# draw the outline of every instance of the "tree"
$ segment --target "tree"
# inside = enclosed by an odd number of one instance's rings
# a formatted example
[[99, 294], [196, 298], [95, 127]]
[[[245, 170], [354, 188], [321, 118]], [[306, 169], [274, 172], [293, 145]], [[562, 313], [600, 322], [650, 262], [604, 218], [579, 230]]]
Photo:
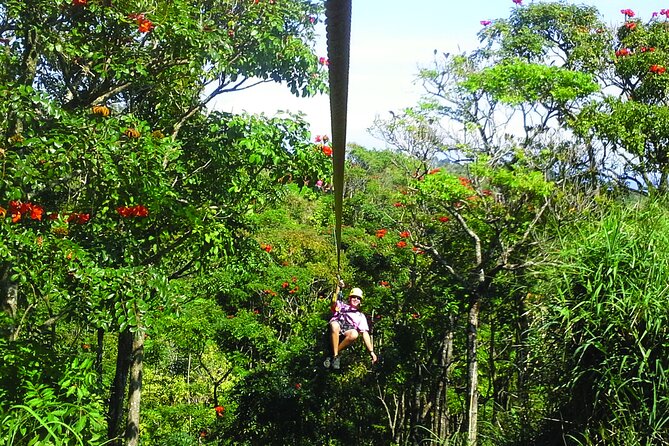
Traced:
[[[204, 113], [206, 105], [218, 95], [266, 81], [285, 81], [294, 93], [306, 95], [324, 90], [323, 75], [311, 46], [318, 7], [307, 0], [276, 3], [210, 2], [202, 7], [186, 2], [158, 2], [152, 10], [138, 10], [134, 3], [74, 1], [70, 4], [7, 2], [1, 6], [4, 44], [0, 110], [3, 114], [3, 181], [0, 192], [3, 239], [7, 241], [2, 258], [3, 302], [8, 302], [15, 320], [50, 330], [54, 337], [67, 335], [62, 320], [76, 320], [84, 330], [119, 331], [117, 370], [108, 417], [110, 439], [118, 435], [128, 372], [133, 370], [126, 437], [129, 444], [137, 444], [144, 331], [150, 328], [154, 308], [168, 304], [170, 280], [197, 273], [206, 263], [217, 264], [230, 251], [250, 209], [264, 203], [279, 178], [290, 175], [302, 182], [327, 170], [328, 159], [310, 143], [305, 123], [294, 117], [268, 119]], [[40, 291], [52, 289], [53, 279], [46, 271], [55, 271], [55, 280], [64, 280], [56, 299]], [[17, 323], [10, 333], [16, 341], [25, 325]], [[31, 255], [44, 248], [44, 255]]]

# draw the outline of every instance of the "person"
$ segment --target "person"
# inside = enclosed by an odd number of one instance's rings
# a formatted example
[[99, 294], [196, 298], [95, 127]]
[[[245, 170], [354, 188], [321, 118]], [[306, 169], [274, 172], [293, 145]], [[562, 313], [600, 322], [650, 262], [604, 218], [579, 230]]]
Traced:
[[335, 292], [332, 299], [331, 311], [334, 313], [328, 323], [331, 354], [327, 356], [323, 363], [326, 369], [331, 368], [335, 370], [340, 370], [340, 358], [339, 353], [344, 349], [354, 343], [360, 335], [370, 355], [373, 364], [377, 362], [378, 358], [373, 349], [373, 345], [366, 316], [359, 309], [362, 303], [363, 293], [360, 288], [352, 288], [348, 296], [348, 303], [343, 302], [342, 297], [341, 290], [344, 286], [343, 282], [339, 281]]

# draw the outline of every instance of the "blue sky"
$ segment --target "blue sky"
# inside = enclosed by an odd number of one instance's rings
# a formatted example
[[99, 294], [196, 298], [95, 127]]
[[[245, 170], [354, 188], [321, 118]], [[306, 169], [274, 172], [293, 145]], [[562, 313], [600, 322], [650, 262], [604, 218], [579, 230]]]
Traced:
[[[414, 82], [419, 66], [429, 66], [433, 59], [433, 51], [454, 53], [473, 49], [477, 43], [476, 34], [481, 27], [480, 21], [508, 17], [511, 10], [517, 6], [510, 0], [466, 0], [462, 1], [434, 0], [353, 0], [347, 141], [357, 143], [369, 148], [382, 148], [386, 145], [366, 132], [376, 116], [387, 118], [390, 110], [396, 111], [405, 107], [415, 105], [423, 92], [422, 87]], [[294, 98], [284, 85], [266, 84], [245, 91], [222, 95], [213, 106], [223, 111], [262, 113], [272, 116], [280, 110], [305, 113], [313, 135], [330, 134], [329, 102], [326, 95], [309, 98]], [[669, 0], [589, 0], [571, 1], [567, 3], [595, 5], [606, 23], [619, 24], [624, 19], [619, 10], [630, 8], [643, 20], [649, 19], [654, 11], [669, 7]], [[320, 27], [321, 38], [316, 47], [318, 54], [326, 56], [325, 29]], [[531, 0], [523, 0], [525, 5]]]

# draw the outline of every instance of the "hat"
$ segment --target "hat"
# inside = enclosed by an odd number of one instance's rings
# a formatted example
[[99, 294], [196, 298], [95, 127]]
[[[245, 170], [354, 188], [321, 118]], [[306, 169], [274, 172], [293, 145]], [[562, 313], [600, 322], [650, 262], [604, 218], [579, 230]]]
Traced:
[[361, 289], [359, 288], [352, 288], [349, 294], [349, 298], [355, 296], [360, 298], [361, 300], [363, 296], [363, 293]]

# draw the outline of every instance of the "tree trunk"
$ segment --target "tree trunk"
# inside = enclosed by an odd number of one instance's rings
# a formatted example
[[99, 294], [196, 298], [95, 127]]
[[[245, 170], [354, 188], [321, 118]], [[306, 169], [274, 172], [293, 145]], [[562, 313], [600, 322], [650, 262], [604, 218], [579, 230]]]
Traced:
[[108, 418], [108, 436], [111, 446], [120, 446], [120, 427], [122, 422], [124, 409], [124, 397], [131, 360], [133, 344], [133, 335], [127, 329], [119, 334], [115, 376], [112, 385], [110, 395]]
[[467, 430], [468, 446], [474, 446], [477, 444], [478, 395], [478, 373], [477, 350], [477, 334], [479, 323], [480, 299], [478, 295], [473, 295], [470, 299], [468, 318], [467, 341], [468, 382], [467, 385]]
[[422, 424], [422, 416], [421, 418], [422, 410], [421, 398], [422, 388], [422, 368], [420, 363], [416, 363], [416, 376], [413, 391], [413, 396], [411, 406], [412, 413], [411, 416], [411, 431], [410, 435], [412, 439], [413, 444], [419, 444], [419, 439], [417, 427]]
[[139, 446], [140, 404], [142, 384], [143, 360], [144, 334], [137, 330], [134, 336], [132, 347], [132, 361], [130, 371], [130, 386], [128, 400], [128, 415], [126, 431], [126, 436], [127, 446]]
[[451, 371], [453, 363], [453, 342], [454, 334], [453, 330], [454, 318], [451, 314], [449, 317], [449, 325], [442, 341], [442, 352], [440, 362], [441, 375], [439, 381], [434, 401], [435, 408], [432, 429], [440, 440], [446, 440], [450, 434], [450, 428], [449, 419], [450, 415], [448, 407], [448, 386], [451, 375]]
[[97, 375], [97, 380], [99, 385], [102, 386], [103, 376], [103, 365], [102, 367], [104, 348], [104, 334], [105, 332], [103, 328], [97, 328], [97, 344], [96, 353], [95, 368]]
[[517, 351], [516, 360], [517, 380], [517, 392], [521, 409], [520, 410], [522, 439], [525, 443], [528, 433], [530, 432], [529, 411], [529, 400], [526, 380], [527, 380], [529, 361], [529, 350], [527, 346], [527, 335], [529, 328], [529, 322], [527, 318], [527, 314], [524, 296], [518, 296], [517, 301], [517, 314], [516, 339]]
[[[9, 264], [4, 264], [0, 270], [0, 304], [3, 311], [7, 313], [9, 317], [13, 320], [16, 318], [18, 309], [18, 284], [10, 279], [10, 271], [11, 269]], [[18, 333], [18, 328], [13, 324], [8, 328], [10, 328], [8, 337], [10, 341], [16, 340]]]

